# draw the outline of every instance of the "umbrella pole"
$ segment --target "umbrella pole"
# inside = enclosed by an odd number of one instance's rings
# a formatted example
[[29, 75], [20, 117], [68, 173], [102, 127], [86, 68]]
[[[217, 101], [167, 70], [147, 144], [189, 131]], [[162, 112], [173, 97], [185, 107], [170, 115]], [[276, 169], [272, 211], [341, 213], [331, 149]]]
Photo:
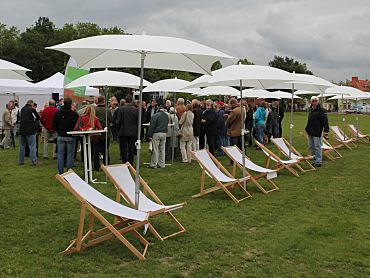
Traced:
[[359, 135], [358, 132], [358, 113], [357, 108], [358, 110], [357, 103], [357, 96], [356, 99], [356, 117], [357, 131], [357, 139]]
[[141, 139], [141, 132], [142, 112], [142, 99], [143, 81], [144, 67], [145, 53], [143, 50], [141, 53], [141, 64], [140, 83], [139, 104], [138, 126], [138, 136], [137, 140], [135, 144], [137, 149], [136, 169], [135, 186], [135, 209], [138, 209], [139, 203], [140, 182], [139, 167], [140, 169], [140, 158], [141, 142], [140, 137]]
[[[342, 96], [343, 108], [342, 112], [343, 116], [343, 134], [344, 132], [343, 136], [343, 140], [345, 140], [345, 122], [344, 109], [344, 105], [343, 94]], [[346, 107], [347, 105], [347, 100], [346, 102]]]
[[[173, 135], [172, 138], [172, 147], [171, 145], [172, 149], [172, 164], [174, 164], [174, 149], [175, 149], [174, 145], [175, 145], [174, 143], [176, 139]], [[174, 92], [174, 100], [173, 104], [174, 110], [174, 123], [172, 124], [175, 124], [176, 111], [175, 107], [176, 103], [175, 105], [176, 101], [175, 103], [176, 97], [176, 92]], [[173, 125], [173, 130], [172, 135], [174, 132], [174, 127]]]
[[[108, 96], [108, 88], [106, 85], [105, 92], [105, 113], [106, 111], [105, 120], [105, 125], [106, 129], [105, 138], [105, 166], [109, 165], [108, 164], [108, 154], [109, 156], [108, 149], [108, 127], [107, 114], [108, 106], [107, 108]], [[107, 183], [107, 175], [105, 175], [105, 180]]]
[[289, 160], [291, 159], [292, 145], [292, 133], [293, 123], [292, 125], [293, 119], [293, 113], [294, 97], [294, 83], [292, 83], [292, 92], [291, 109], [291, 116], [290, 133], [290, 138], [289, 155]]
[[[247, 176], [246, 175], [245, 162], [245, 154], [244, 137], [244, 130], [245, 132], [244, 119], [243, 101], [242, 94], [242, 80], [240, 80], [240, 88], [241, 106], [241, 128], [242, 146], [242, 161], [243, 173], [243, 177]], [[246, 188], [246, 182], [244, 178], [243, 182], [243, 186], [245, 190]], [[234, 163], [236, 163], [235, 161]]]

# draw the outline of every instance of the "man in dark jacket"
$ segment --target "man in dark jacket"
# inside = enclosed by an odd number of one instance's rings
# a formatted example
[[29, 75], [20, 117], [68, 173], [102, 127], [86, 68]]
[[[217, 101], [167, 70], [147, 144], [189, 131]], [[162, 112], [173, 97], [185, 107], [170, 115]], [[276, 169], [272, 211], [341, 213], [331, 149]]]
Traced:
[[322, 163], [322, 137], [321, 139], [322, 134], [327, 135], [329, 131], [329, 125], [327, 115], [327, 111], [320, 106], [318, 97], [314, 95], [311, 99], [311, 105], [309, 113], [307, 125], [305, 129], [308, 135], [308, 144], [311, 154], [315, 156], [313, 159], [314, 161], [313, 167], [321, 167]]
[[134, 162], [134, 156], [135, 142], [138, 130], [138, 109], [133, 106], [133, 99], [130, 94], [125, 97], [126, 104], [118, 108], [117, 117], [117, 127], [119, 139], [119, 145], [122, 159], [123, 163], [129, 162], [132, 166]]
[[279, 106], [278, 100], [274, 102], [275, 109], [279, 116], [279, 123], [278, 121], [279, 129], [279, 134], [281, 138], [282, 136], [282, 125], [281, 123], [284, 117], [284, 110], [282, 106]]
[[36, 144], [36, 128], [35, 121], [41, 120], [39, 115], [34, 107], [34, 100], [28, 100], [26, 105], [21, 109], [21, 113], [19, 133], [20, 146], [19, 151], [19, 164], [22, 165], [24, 164], [25, 150], [27, 142], [30, 149], [30, 166], [41, 165], [37, 163]]
[[192, 101], [194, 118], [193, 123], [193, 134], [192, 151], [200, 150], [199, 149], [199, 140], [201, 132], [202, 115], [202, 111], [199, 105], [199, 101], [197, 99], [193, 99]]
[[72, 131], [76, 125], [79, 117], [77, 113], [71, 109], [72, 99], [67, 96], [64, 100], [64, 104], [61, 109], [55, 112], [52, 122], [52, 127], [57, 131], [58, 135], [57, 143], [58, 149], [58, 158], [57, 162], [58, 168], [58, 173], [61, 174], [64, 172], [64, 164], [65, 160], [64, 155], [67, 154], [67, 159], [66, 163], [67, 171], [70, 169], [73, 169], [74, 158], [75, 144], [75, 138], [66, 132]]
[[168, 126], [169, 120], [168, 115], [164, 111], [164, 106], [163, 101], [159, 101], [158, 107], [158, 111], [152, 116], [148, 132], [148, 137], [151, 142], [152, 140], [153, 149], [151, 161], [151, 165], [148, 166], [148, 168], [155, 169], [157, 168], [157, 163], [159, 168], [165, 168], [165, 149], [166, 135], [168, 130]]
[[103, 156], [103, 165], [107, 164], [106, 163], [106, 145], [105, 147], [106, 135], [107, 137], [107, 145], [108, 161], [108, 165], [110, 164], [109, 147], [109, 141], [112, 136], [111, 132], [112, 114], [111, 109], [105, 107], [105, 96], [98, 96], [98, 104], [95, 108], [95, 115], [99, 120], [100, 124], [104, 130], [106, 126], [106, 119], [108, 128], [107, 133], [102, 133], [98, 138], [95, 144], [93, 158], [94, 156], [94, 166], [93, 170], [99, 171], [100, 166], [99, 162], [101, 153]]
[[218, 155], [220, 156], [224, 156], [225, 152], [220, 148], [223, 147], [221, 146], [226, 147], [226, 138], [227, 126], [225, 125], [226, 119], [224, 116], [225, 112], [224, 103], [220, 101], [216, 103], [215, 108], [216, 106], [217, 120], [217, 139]]
[[215, 137], [217, 134], [217, 125], [216, 112], [214, 108], [213, 107], [213, 101], [209, 98], [206, 102], [206, 108], [207, 106], [206, 115], [204, 121], [203, 128], [207, 137], [207, 143], [209, 147], [209, 151], [212, 155], [216, 155], [214, 154], [215, 148]]

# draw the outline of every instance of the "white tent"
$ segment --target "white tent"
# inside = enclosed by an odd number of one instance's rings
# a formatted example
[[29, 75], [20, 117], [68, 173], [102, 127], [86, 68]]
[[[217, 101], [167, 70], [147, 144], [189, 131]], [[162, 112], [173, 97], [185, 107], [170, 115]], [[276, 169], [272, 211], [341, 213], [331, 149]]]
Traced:
[[27, 100], [31, 99], [39, 105], [38, 107], [39, 109], [47, 102], [52, 98], [52, 94], [48, 88], [40, 87], [30, 82], [24, 80], [6, 79], [0, 79], [0, 103], [4, 105], [11, 100], [15, 100], [14, 99], [16, 95], [18, 98], [18, 103], [20, 108], [26, 104]]
[[[42, 81], [35, 83], [35, 85], [37, 85], [41, 87], [49, 88], [50, 89], [52, 93], [57, 93], [61, 96], [64, 92], [64, 87], [63, 89], [64, 83], [64, 75], [59, 72], [57, 72], [52, 76]], [[95, 96], [99, 95], [99, 89], [91, 87], [86, 87], [85, 95], [91, 96]]]

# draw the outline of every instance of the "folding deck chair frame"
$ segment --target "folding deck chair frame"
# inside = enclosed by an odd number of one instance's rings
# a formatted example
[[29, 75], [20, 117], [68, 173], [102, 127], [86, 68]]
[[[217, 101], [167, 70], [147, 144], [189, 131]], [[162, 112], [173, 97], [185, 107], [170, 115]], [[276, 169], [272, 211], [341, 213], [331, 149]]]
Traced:
[[[345, 126], [347, 126], [351, 133], [351, 138], [356, 140], [356, 141], [360, 140], [367, 144], [370, 143], [370, 135], [366, 135], [361, 132], [362, 131], [357, 130], [357, 128], [352, 124], [348, 124]], [[369, 140], [364, 140], [367, 138]]]
[[[251, 169], [246, 166], [245, 169], [247, 174], [251, 176], [250, 180], [245, 181], [248, 182], [252, 182], [258, 186], [261, 191], [265, 194], [267, 194], [274, 191], [279, 190], [279, 189], [276, 185], [267, 175], [275, 173], [274, 177], [276, 177], [276, 173], [280, 170], [276, 169], [269, 169], [263, 168], [255, 164], [246, 156], [245, 155], [246, 160], [247, 160], [254, 165], [256, 170]], [[237, 160], [236, 157], [234, 157], [230, 151], [233, 149], [237, 149], [234, 151], [238, 151], [238, 152], [242, 157], [242, 153], [240, 149], [235, 145], [233, 146], [225, 147], [221, 147], [222, 149], [229, 157], [233, 162], [233, 176], [235, 179], [236, 171], [236, 166], [237, 166], [243, 171], [242, 161]], [[275, 188], [268, 191], [267, 191], [256, 181], [261, 178], [264, 178]], [[248, 170], [259, 171], [257, 172], [261, 173], [253, 177], [249, 172]], [[265, 170], [269, 170], [265, 172], [259, 172]]]
[[[331, 130], [334, 136], [333, 139], [333, 146], [344, 145], [351, 150], [353, 149], [347, 144], [352, 143], [353, 145], [353, 147], [358, 147], [353, 142], [357, 140], [353, 138], [352, 139], [348, 138], [341, 129], [337, 126], [330, 126], [330, 130]], [[336, 143], [339, 142], [341, 143]]]
[[[306, 170], [302, 168], [299, 164], [296, 164], [296, 165], [302, 172], [306, 172], [316, 170], [308, 161], [309, 160], [314, 158], [314, 156], [309, 156], [305, 157], [298, 152], [294, 147], [295, 146], [291, 146], [291, 153], [294, 157], [291, 158], [296, 159], [300, 162], [304, 162], [311, 168], [307, 170]], [[283, 137], [279, 138], [272, 138], [271, 140], [279, 149], [279, 155], [280, 159], [281, 157], [282, 152], [286, 157], [289, 157], [289, 151], [290, 143]], [[286, 148], [287, 149], [283, 149], [281, 145], [280, 146], [278, 142], [282, 139]]]
[[[276, 169], [280, 171], [280, 170], [285, 168], [297, 177], [300, 177], [297, 171], [293, 168], [291, 167], [295, 165], [299, 166], [300, 161], [295, 159], [287, 160], [289, 161], [283, 160], [278, 156], [267, 148], [262, 144], [256, 140], [255, 142], [259, 148], [261, 148], [266, 155], [267, 157], [266, 161], [265, 168]], [[271, 167], [270, 166], [271, 159], [277, 163], [275, 166]]]
[[[322, 154], [326, 156], [329, 160], [334, 161], [334, 160], [342, 157], [342, 155], [335, 149], [338, 148], [339, 148], [343, 145], [338, 145], [335, 147], [334, 147], [324, 138], [321, 139], [323, 140], [322, 147]], [[308, 137], [306, 133], [300, 132], [301, 135], [308, 140]], [[335, 152], [338, 156], [334, 157], [331, 153], [331, 152]], [[308, 148], [308, 153], [309, 155], [310, 151]]]
[[[71, 170], [61, 175], [57, 174], [55, 177], [82, 203], [80, 217], [78, 232], [77, 238], [70, 241], [70, 244], [65, 251], [58, 253], [61, 254], [69, 254], [99, 243], [114, 237], [116, 237], [134, 254], [141, 260], [146, 260], [145, 257], [149, 244], [135, 229], [148, 224], [149, 213], [140, 212], [124, 206], [108, 198], [93, 188], [78, 176]], [[118, 222], [114, 224], [110, 224], [96, 209], [97, 202], [95, 200], [91, 201], [86, 200], [86, 195], [84, 198], [82, 194], [77, 192], [76, 188], [67, 181], [68, 175], [73, 175], [78, 177], [84, 185], [84, 190], [94, 191], [94, 197], [110, 206], [118, 207], [120, 211], [123, 210], [127, 214], [133, 213], [146, 216], [144, 220], [136, 220], [129, 217], [124, 217], [121, 215], [114, 215], [118, 218]], [[124, 238], [122, 234], [130, 231], [145, 247], [143, 253], [140, 253], [128, 240]], [[84, 236], [83, 234], [84, 222], [86, 209], [90, 211], [90, 217], [88, 231]], [[96, 217], [106, 227], [94, 232], [93, 230], [94, 218]], [[125, 226], [123, 229], [117, 229], [123, 226]], [[83, 243], [89, 239], [93, 239], [85, 243]], [[108, 232], [110, 234], [102, 235]], [[73, 248], [74, 244], [77, 247]]]
[[[150, 196], [154, 199], [157, 204], [161, 205], [162, 208], [151, 211], [151, 216], [153, 216], [164, 213], [168, 215], [174, 223], [180, 230], [180, 231], [164, 237], [163, 238], [149, 222], [149, 228], [156, 238], [162, 241], [173, 236], [177, 235], [186, 231], [184, 227], [180, 223], [173, 215], [170, 211], [180, 208], [188, 204], [185, 202], [178, 204], [170, 206], [165, 206], [144, 180], [140, 177], [140, 182], [144, 190], [142, 197], [146, 196], [148, 191]], [[120, 196], [122, 196], [129, 204], [132, 208], [135, 208], [135, 204], [133, 198], [129, 196], [112, 174], [109, 170], [114, 167], [127, 167], [130, 172], [136, 177], [136, 171], [128, 161], [127, 163], [123, 164], [113, 165], [107, 166], [101, 165], [101, 168], [113, 183], [117, 189], [116, 202], [120, 203]], [[141, 200], [139, 196], [139, 201]]]
[[[207, 149], [204, 149], [196, 151], [190, 151], [191, 155], [195, 158], [200, 165], [202, 169], [202, 175], [201, 188], [200, 193], [192, 196], [192, 198], [196, 198], [210, 193], [221, 189], [225, 191], [230, 198], [237, 203], [238, 203], [248, 198], [252, 197], [250, 193], [244, 189], [242, 185], [244, 180], [248, 181], [247, 180], [251, 178], [251, 176], [247, 176], [241, 179], [235, 179], [223, 166]], [[215, 163], [218, 169], [226, 177], [230, 179], [230, 182], [227, 182], [224, 184], [211, 172], [209, 170], [199, 158], [195, 155], [199, 152], [204, 152], [204, 151], [208, 154], [209, 158]], [[243, 193], [248, 196], [238, 200], [238, 199], [228, 190], [235, 187], [239, 187]], [[206, 172], [216, 182], [216, 186], [206, 189], [204, 189], [205, 178]]]

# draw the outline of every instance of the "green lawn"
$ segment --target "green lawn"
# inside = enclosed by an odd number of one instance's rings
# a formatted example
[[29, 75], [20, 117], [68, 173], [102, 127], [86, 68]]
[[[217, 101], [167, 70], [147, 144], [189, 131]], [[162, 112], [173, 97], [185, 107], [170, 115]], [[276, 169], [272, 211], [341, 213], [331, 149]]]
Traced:
[[[81, 277], [85, 276], [108, 277], [275, 277], [364, 277], [370, 275], [370, 235], [369, 206], [370, 179], [368, 166], [370, 145], [359, 142], [353, 152], [343, 146], [339, 151], [344, 157], [333, 162], [324, 157], [323, 166], [315, 171], [300, 174], [302, 178], [297, 178], [285, 170], [280, 171], [274, 181], [280, 189], [265, 196], [256, 186], [248, 184], [247, 190], [254, 196], [238, 204], [232, 201], [222, 190], [194, 199], [190, 197], [200, 192], [201, 169], [197, 163], [182, 164], [178, 157], [173, 166], [152, 170], [141, 164], [140, 174], [166, 205], [187, 201], [188, 205], [173, 213], [188, 231], [163, 242], [158, 241], [149, 231], [144, 237], [150, 242], [145, 261], [141, 262], [118, 240], [114, 238], [70, 255], [57, 255], [69, 245], [69, 241], [76, 238], [81, 204], [54, 176], [57, 172], [56, 160], [39, 160], [42, 166], [30, 167], [27, 157], [23, 166], [18, 166], [18, 150], [0, 150], [0, 194], [1, 198], [0, 239], [0, 273], [5, 276], [46, 277]], [[303, 154], [308, 154], [307, 141], [298, 133], [304, 130], [308, 113], [294, 114], [293, 145]], [[153, 226], [164, 234], [175, 230], [166, 216], [150, 219]], [[265, 155], [261, 152], [248, 147], [247, 155], [256, 163], [264, 167]], [[116, 191], [112, 183], [95, 185], [96, 189], [114, 200]], [[361, 131], [370, 134], [370, 116], [359, 115], [359, 126]], [[111, 143], [111, 164], [119, 163], [118, 144]], [[343, 128], [342, 116], [333, 114], [329, 116], [330, 124]], [[283, 133], [285, 138], [289, 138], [290, 116], [287, 112], [283, 122]], [[142, 162], [150, 162], [150, 156], [145, 142], [141, 152]], [[77, 160], [74, 170], [83, 177], [83, 164]], [[355, 123], [356, 115], [347, 115], [345, 123]], [[102, 172], [94, 173], [94, 177], [101, 181], [106, 178]], [[236, 187], [232, 192], [239, 198], [244, 197]], [[214, 186], [214, 182], [208, 177], [205, 184]], [[229, 160], [223, 156], [220, 160], [225, 165]], [[268, 147], [276, 153], [276, 148], [270, 143]], [[128, 234], [127, 239], [133, 242], [132, 236]], [[262, 185], [268, 187], [266, 182], [260, 180]], [[330, 133], [330, 143], [334, 139]], [[42, 144], [38, 154], [42, 154]], [[241, 170], [236, 173], [241, 178]]]

